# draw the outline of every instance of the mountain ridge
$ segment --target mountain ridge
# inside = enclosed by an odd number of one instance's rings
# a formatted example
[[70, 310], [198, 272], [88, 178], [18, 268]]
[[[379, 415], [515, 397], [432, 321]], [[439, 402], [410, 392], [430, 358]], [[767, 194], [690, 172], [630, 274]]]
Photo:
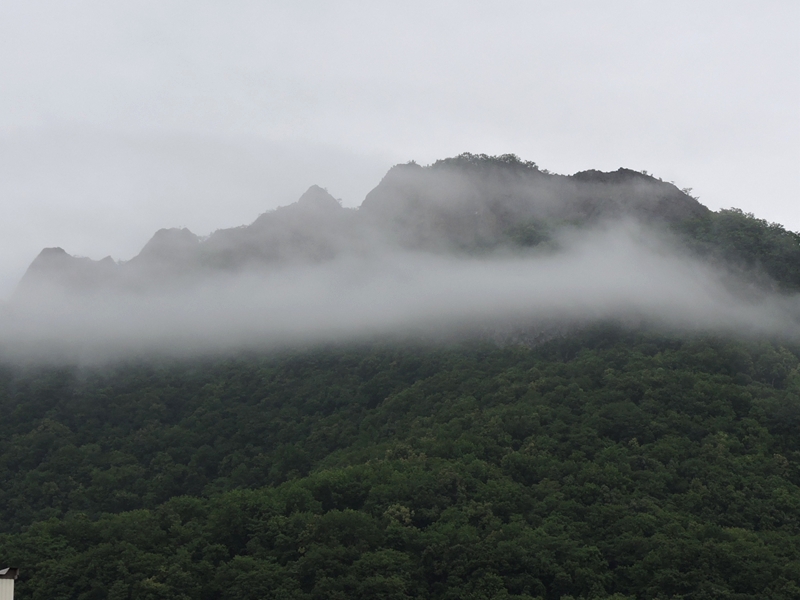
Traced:
[[[372, 599], [657, 600], [664, 598], [794, 600], [800, 596], [800, 317], [798, 298], [768, 293], [800, 291], [800, 235], [736, 209], [712, 212], [681, 189], [631, 170], [554, 175], [516, 157], [466, 154], [422, 167], [413, 163], [393, 167], [359, 209], [343, 208], [325, 189], [313, 186], [296, 203], [267, 212], [250, 224], [201, 238], [186, 229], [160, 229], [136, 258], [120, 264], [70, 256], [63, 248], [45, 248], [28, 270], [41, 281], [80, 290], [105, 290], [105, 285], [183, 285], [196, 275], [275, 267], [274, 271], [210, 277], [199, 286], [154, 293], [58, 294], [8, 307], [0, 326], [0, 563], [21, 565], [18, 598]], [[716, 265], [751, 279], [753, 299], [728, 294]]]
[[609, 173], [593, 170], [557, 176], [511, 154], [496, 156], [465, 153], [424, 166], [412, 162], [393, 166], [357, 209], [348, 209], [324, 189], [314, 184], [294, 203], [265, 212], [248, 225], [217, 230], [203, 239], [185, 228], [158, 230], [133, 259], [116, 263], [108, 258], [98, 261], [66, 255], [51, 261], [46, 249], [32, 263], [19, 284], [17, 292], [26, 292], [41, 284], [54, 284], [75, 290], [92, 289], [124, 279], [124, 284], [137, 286], [178, 282], [191, 275], [209, 271], [231, 271], [289, 263], [314, 263], [345, 254], [368, 254], [382, 247], [439, 253], [484, 250], [505, 246], [530, 246], [542, 241], [541, 231], [554, 223], [584, 223], [627, 216], [670, 227], [694, 219], [702, 219], [711, 211], [672, 184], [626, 168]]

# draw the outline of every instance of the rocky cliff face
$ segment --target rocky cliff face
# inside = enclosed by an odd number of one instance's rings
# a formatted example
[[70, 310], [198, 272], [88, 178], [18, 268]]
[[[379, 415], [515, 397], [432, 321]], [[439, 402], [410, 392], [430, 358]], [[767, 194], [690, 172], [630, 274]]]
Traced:
[[571, 176], [553, 175], [513, 155], [493, 156], [464, 154], [423, 167], [413, 163], [394, 166], [357, 209], [346, 209], [324, 189], [313, 185], [296, 203], [263, 214], [250, 225], [216, 231], [204, 241], [187, 229], [160, 229], [135, 258], [118, 265], [109, 257], [101, 261], [72, 257], [60, 248], [45, 249], [33, 262], [20, 283], [18, 293], [27, 293], [44, 284], [77, 289], [93, 289], [103, 285], [143, 286], [176, 284], [209, 271], [235, 271], [248, 268], [323, 261], [348, 253], [371, 253], [387, 248], [437, 252], [485, 251], [502, 246], [534, 245], [543, 239], [541, 231], [568, 223], [580, 224], [598, 220], [629, 217], [649, 222], [672, 224], [704, 216], [708, 209], [670, 184], [625, 168], [611, 173], [584, 171]]

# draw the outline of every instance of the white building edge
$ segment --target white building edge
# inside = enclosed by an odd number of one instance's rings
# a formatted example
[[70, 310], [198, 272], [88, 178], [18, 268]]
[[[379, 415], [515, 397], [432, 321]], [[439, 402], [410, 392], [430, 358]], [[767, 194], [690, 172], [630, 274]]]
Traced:
[[0, 600], [13, 600], [14, 596], [14, 585], [20, 569], [11, 567], [9, 568], [0, 569]]

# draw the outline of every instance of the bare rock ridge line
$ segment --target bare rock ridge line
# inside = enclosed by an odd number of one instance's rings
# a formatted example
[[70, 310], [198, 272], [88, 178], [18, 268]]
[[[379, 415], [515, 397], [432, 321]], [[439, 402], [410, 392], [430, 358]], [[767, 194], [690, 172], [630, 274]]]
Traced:
[[71, 256], [61, 248], [45, 248], [35, 259], [20, 282], [16, 294], [34, 293], [41, 284], [84, 290], [110, 285], [134, 286], [173, 285], [210, 271], [232, 271], [276, 265], [325, 261], [347, 253], [365, 255], [387, 248], [434, 252], [472, 252], [506, 246], [536, 246], [553, 226], [627, 216], [648, 222], [672, 224], [706, 215], [710, 210], [673, 185], [637, 171], [622, 169], [613, 172], [585, 171], [569, 176], [552, 174], [513, 155], [491, 156], [466, 153], [425, 166], [412, 163], [393, 166], [357, 209], [345, 208], [323, 188], [313, 185], [295, 203], [262, 214], [251, 225], [218, 230], [203, 240], [187, 229], [160, 229], [135, 258], [120, 264], [108, 257], [99, 261]]

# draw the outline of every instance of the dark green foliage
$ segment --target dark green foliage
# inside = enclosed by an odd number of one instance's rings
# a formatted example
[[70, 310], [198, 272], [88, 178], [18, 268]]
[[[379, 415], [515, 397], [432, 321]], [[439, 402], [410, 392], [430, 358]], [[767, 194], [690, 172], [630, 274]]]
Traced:
[[205, 598], [209, 599], [316, 598], [796, 598], [800, 592], [800, 378], [797, 353], [780, 345], [707, 339], [678, 339], [599, 328], [534, 349], [474, 345], [448, 348], [370, 348], [308, 352], [288, 356], [160, 366], [128, 365], [105, 371], [82, 369], [5, 370], [0, 398], [0, 505], [5, 533], [0, 535], [0, 562], [25, 567], [17, 589], [19, 598]]
[[535, 162], [522, 159], [514, 154], [506, 154], [495, 156], [483, 154], [463, 153], [457, 156], [435, 161], [431, 166], [434, 169], [451, 168], [451, 169], [474, 170], [489, 171], [496, 169], [515, 171], [532, 171], [537, 172], [539, 169]]
[[701, 254], [745, 272], [765, 275], [781, 290], [797, 292], [800, 288], [800, 235], [787, 230], [781, 225], [756, 218], [752, 213], [745, 213], [738, 208], [707, 213], [703, 218], [686, 221], [676, 225], [676, 229], [683, 234], [690, 247]]
[[532, 220], [514, 226], [507, 231], [506, 235], [515, 246], [524, 247], [534, 247], [551, 240], [552, 236], [551, 228], [546, 222]]

